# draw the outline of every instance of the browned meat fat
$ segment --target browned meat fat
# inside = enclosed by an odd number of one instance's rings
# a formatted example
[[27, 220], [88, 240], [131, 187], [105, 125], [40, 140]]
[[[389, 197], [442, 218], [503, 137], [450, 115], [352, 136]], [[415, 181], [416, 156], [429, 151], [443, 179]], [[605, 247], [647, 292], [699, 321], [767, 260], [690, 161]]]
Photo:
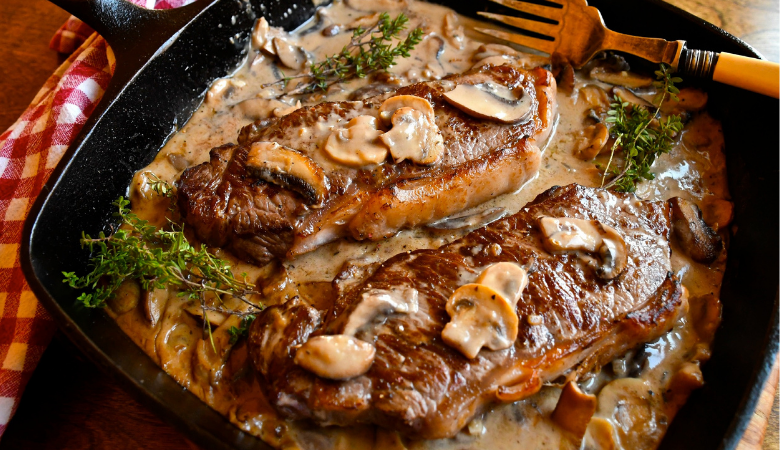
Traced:
[[[348, 235], [359, 240], [375, 240], [391, 236], [400, 230], [431, 223], [504, 193], [516, 190], [537, 172], [540, 162], [540, 152], [536, 145], [548, 137], [555, 115], [555, 82], [550, 73], [540, 67], [529, 71], [505, 65], [496, 67], [489, 66], [437, 81], [414, 84], [364, 101], [325, 103], [301, 109], [278, 119], [259, 121], [244, 128], [240, 134], [237, 147], [222, 147], [212, 150], [210, 161], [186, 170], [180, 178], [178, 204], [185, 220], [208, 245], [227, 245], [246, 260], [264, 263], [275, 257], [289, 257], [310, 251], [325, 243]], [[338, 164], [322, 151], [332, 126], [359, 116], [379, 117], [379, 108], [386, 99], [398, 95], [412, 95], [426, 99], [433, 107], [436, 124], [444, 142], [444, 154], [432, 165], [417, 164], [406, 160], [394, 164], [389, 157], [383, 164], [356, 168]], [[513, 125], [474, 118], [447, 103], [442, 95], [459, 84], [479, 84], [487, 81], [523, 91], [533, 102], [531, 120]], [[273, 177], [261, 177], [262, 171], [247, 170], [247, 154], [252, 144], [271, 141], [285, 147], [289, 155], [317, 163], [329, 184], [317, 191], [319, 204], [311, 204], [312, 192], [294, 191], [291, 183], [275, 183]]]
[[[671, 272], [670, 248], [671, 212], [669, 202], [644, 202], [634, 196], [574, 185], [549, 189], [513, 216], [499, 220], [437, 250], [420, 250], [397, 255], [378, 266], [362, 271], [351, 269], [336, 281], [339, 294], [332, 309], [321, 312], [297, 297], [286, 304], [267, 308], [252, 325], [249, 340], [254, 365], [264, 378], [269, 400], [282, 415], [295, 419], [310, 419], [322, 425], [372, 423], [397, 430], [414, 438], [442, 438], [452, 436], [492, 403], [516, 401], [537, 392], [545, 382], [576, 379], [642, 343], [650, 341], [667, 332], [687, 308], [685, 290]], [[519, 334], [512, 347], [492, 352], [484, 348], [471, 360], [442, 341], [441, 332], [450, 319], [444, 306], [457, 287], [473, 282], [484, 268], [496, 262], [513, 262], [529, 269], [529, 282], [515, 309], [519, 319]], [[416, 292], [418, 307], [411, 313], [393, 313], [373, 318], [354, 335], [360, 340], [374, 344], [377, 354], [368, 372], [347, 380], [328, 380], [312, 374], [293, 363], [296, 348], [314, 336], [344, 333], [350, 315], [376, 290], [384, 292]], [[625, 241], [628, 262], [620, 275], [608, 280], [603, 278], [576, 253], [551, 253], [545, 250], [538, 219], [542, 216], [595, 220], [615, 230]]]

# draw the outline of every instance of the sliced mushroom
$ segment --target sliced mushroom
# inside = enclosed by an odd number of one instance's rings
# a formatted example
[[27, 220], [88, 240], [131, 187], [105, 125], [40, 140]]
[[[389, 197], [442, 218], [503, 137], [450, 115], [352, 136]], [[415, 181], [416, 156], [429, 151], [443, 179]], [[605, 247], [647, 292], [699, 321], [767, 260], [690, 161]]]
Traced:
[[463, 26], [461, 25], [457, 15], [454, 11], [447, 12], [444, 17], [443, 33], [453, 47], [459, 50], [463, 49], [465, 45], [465, 35]]
[[388, 150], [377, 138], [383, 133], [377, 129], [376, 119], [371, 116], [360, 116], [350, 119], [345, 128], [334, 129], [329, 136], [323, 149], [331, 158], [340, 163], [352, 167], [362, 167], [368, 165], [381, 163], [387, 158]]
[[273, 40], [273, 44], [276, 54], [279, 58], [280, 62], [287, 67], [296, 70], [300, 70], [306, 61], [305, 56], [300, 48], [292, 45], [286, 41], [276, 36]]
[[586, 102], [596, 114], [602, 114], [609, 110], [610, 106], [610, 100], [606, 91], [599, 86], [591, 84], [578, 89], [578, 100], [582, 100]]
[[594, 417], [588, 425], [584, 441], [584, 448], [598, 450], [614, 450], [618, 447], [615, 442], [614, 429], [608, 420], [602, 418]]
[[683, 250], [696, 262], [707, 264], [712, 263], [719, 255], [723, 248], [722, 238], [710, 228], [702, 218], [702, 214], [697, 205], [689, 201], [676, 197], [669, 200], [672, 211], [672, 227], [674, 234]]
[[632, 89], [651, 86], [654, 79], [650, 77], [631, 72], [625, 70], [615, 71], [611, 71], [603, 67], [596, 67], [590, 71], [590, 77], [609, 84], [627, 87]]
[[698, 363], [686, 362], [681, 365], [679, 370], [671, 379], [664, 395], [666, 412], [670, 419], [674, 416], [679, 409], [686, 401], [692, 391], [703, 386], [704, 382], [702, 373]]
[[590, 160], [596, 157], [604, 148], [609, 138], [609, 131], [605, 125], [601, 123], [597, 123], [587, 127], [581, 131], [581, 135], [575, 142], [575, 155], [584, 160]]
[[289, 114], [301, 108], [301, 103], [299, 99], [295, 105], [289, 105], [285, 104], [281, 106], [274, 108], [273, 115], [278, 118]]
[[581, 439], [584, 435], [591, 419], [596, 410], [597, 404], [597, 400], [596, 396], [585, 393], [581, 391], [576, 383], [570, 381], [564, 386], [555, 408], [551, 416], [552, 421], [565, 430], [574, 435], [577, 439]]
[[511, 90], [503, 86], [492, 83], [483, 83], [475, 85], [460, 84], [454, 89], [444, 94], [444, 98], [455, 107], [474, 117], [493, 120], [501, 123], [514, 124], [527, 121], [531, 116], [533, 104], [533, 99], [521, 90], [519, 96]]
[[373, 345], [350, 336], [342, 335], [313, 336], [299, 347], [295, 354], [294, 363], [321, 377], [336, 380], [343, 380], [352, 378], [366, 373], [372, 365], [376, 351]]
[[411, 288], [399, 290], [373, 289], [363, 293], [360, 302], [357, 306], [349, 315], [348, 321], [343, 330], [343, 334], [349, 336], [354, 336], [361, 328], [375, 319], [379, 316], [385, 316], [396, 313], [412, 314], [418, 312], [418, 290]]
[[149, 290], [143, 290], [141, 296], [145, 316], [152, 326], [155, 326], [158, 322], [167, 303], [169, 294], [167, 289], [153, 289]]
[[708, 197], [703, 200], [702, 211], [702, 216], [704, 220], [713, 231], [717, 231], [722, 228], [730, 224], [733, 218], [734, 204], [727, 200], [720, 199], [713, 197]]
[[474, 213], [469, 211], [464, 213], [454, 215], [433, 223], [426, 225], [429, 228], [441, 230], [451, 230], [475, 227], [480, 227], [488, 224], [504, 216], [506, 209], [502, 207], [495, 207]]
[[391, 125], [393, 116], [397, 110], [409, 107], [422, 113], [430, 120], [435, 121], [435, 114], [431, 104], [424, 98], [411, 95], [400, 95], [391, 97], [384, 101], [380, 107], [379, 112], [380, 117], [386, 125]]
[[256, 142], [251, 145], [246, 164], [248, 170], [267, 182], [277, 184], [301, 194], [309, 204], [315, 207], [321, 206], [327, 197], [329, 186], [329, 182], [320, 166], [310, 158], [295, 150], [280, 145], [274, 142]]
[[270, 29], [270, 25], [264, 17], [257, 20], [253, 28], [251, 39], [253, 47], [257, 49], [262, 49], [266, 44], [269, 41], [268, 36]]
[[508, 262], [500, 262], [491, 265], [481, 272], [475, 283], [486, 286], [500, 293], [503, 297], [509, 301], [510, 306], [514, 307], [520, 298], [523, 291], [528, 284], [528, 275], [525, 269], [516, 263]]
[[633, 105], [636, 105], [644, 107], [653, 113], [657, 108], [653, 104], [635, 94], [628, 89], [620, 87], [616, 87], [612, 89], [613, 96], [618, 97], [624, 102], [627, 102]]
[[141, 293], [141, 287], [139, 283], [133, 279], [126, 279], [119, 287], [114, 294], [106, 302], [111, 311], [119, 315], [126, 313], [137, 307]]
[[519, 322], [517, 315], [507, 299], [500, 293], [489, 287], [479, 284], [467, 284], [457, 289], [449, 299], [446, 305], [446, 310], [452, 320], [442, 330], [442, 338], [446, 344], [456, 349], [468, 358], [472, 359], [476, 357], [483, 346], [492, 350], [501, 350], [511, 347], [517, 338]]
[[397, 164], [406, 159], [418, 164], [432, 164], [439, 160], [444, 151], [443, 138], [435, 122], [427, 112], [418, 110], [412, 107], [403, 107], [394, 112], [391, 119], [392, 126], [391, 130], [381, 135], [380, 139], [389, 149], [394, 160]]
[[679, 115], [688, 112], [695, 112], [704, 109], [708, 101], [708, 94], [703, 90], [695, 88], [683, 88], [677, 95], [678, 101], [670, 98], [665, 101], [661, 110], [666, 114], [672, 114]]
[[584, 252], [598, 256], [598, 260], [588, 256], [580, 255], [595, 272], [598, 277], [606, 280], [610, 280], [620, 275], [626, 269], [628, 260], [627, 249], [624, 239], [616, 230], [595, 220], [564, 218], [540, 217], [539, 224], [544, 236], [543, 243], [546, 249], [552, 253], [561, 252]]

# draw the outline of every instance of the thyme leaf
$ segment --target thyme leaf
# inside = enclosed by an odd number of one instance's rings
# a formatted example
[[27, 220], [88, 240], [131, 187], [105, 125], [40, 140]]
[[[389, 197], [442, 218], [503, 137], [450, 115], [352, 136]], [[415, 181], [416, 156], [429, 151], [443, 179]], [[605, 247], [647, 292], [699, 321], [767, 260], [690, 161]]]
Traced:
[[249, 327], [256, 318], [256, 315], [247, 315], [242, 318], [239, 327], [232, 326], [228, 331], [230, 335], [230, 344], [235, 344], [239, 339], [248, 335]]
[[[653, 180], [655, 175], [650, 170], [657, 157], [671, 150], [676, 137], [683, 127], [682, 118], [677, 115], [672, 115], [656, 120], [656, 112], [639, 105], [632, 105], [616, 95], [609, 111], [606, 121], [611, 124], [610, 133], [614, 139], [608, 163], [602, 174], [602, 187], [622, 192], [632, 192], [636, 190], [636, 185], [643, 180]], [[683, 80], [678, 77], [673, 77], [669, 66], [661, 64], [660, 69], [655, 72], [657, 79], [654, 83], [659, 92], [653, 100], [658, 112], [668, 98], [678, 100], [679, 89], [675, 85]], [[621, 169], [611, 166], [617, 151], [622, 153], [624, 162]], [[607, 177], [611, 175], [612, 179], [607, 182]]]
[[[233, 275], [229, 263], [211, 254], [203, 244], [198, 248], [191, 245], [186, 238], [182, 226], [170, 221], [170, 230], [156, 228], [130, 211], [128, 200], [120, 196], [113, 204], [118, 210], [113, 214], [121, 220], [121, 225], [109, 237], [102, 232], [95, 238], [82, 232], [81, 244], [83, 248], [88, 248], [92, 254], [90, 262], [91, 272], [81, 277], [72, 272], [63, 272], [64, 282], [74, 289], [90, 291], [81, 293], [76, 300], [85, 307], [102, 308], [126, 279], [136, 279], [145, 290], [158, 289], [174, 286], [179, 290], [178, 295], [201, 301], [206, 293], [231, 295], [250, 305], [254, 312], [263, 308], [250, 302], [247, 297], [256, 293], [254, 284], [247, 281], [245, 273], [239, 279]], [[171, 187], [161, 180], [161, 186]], [[227, 311], [223, 308], [203, 308]]]
[[306, 94], [324, 90], [333, 85], [354, 78], [363, 78], [369, 74], [381, 70], [386, 71], [395, 64], [398, 57], [406, 58], [410, 56], [410, 52], [422, 40], [423, 32], [422, 28], [416, 28], [407, 34], [405, 38], [392, 47], [392, 41], [399, 38], [401, 31], [405, 30], [409, 19], [402, 13], [392, 20], [387, 12], [380, 14], [377, 23], [366, 29], [359, 27], [354, 30], [350, 43], [344, 46], [340, 52], [327, 57], [323, 61], [310, 64], [309, 73], [294, 77], [285, 77], [274, 82], [263, 85], [263, 87], [280, 84], [284, 87], [293, 79], [303, 78], [307, 81], [284, 95]]

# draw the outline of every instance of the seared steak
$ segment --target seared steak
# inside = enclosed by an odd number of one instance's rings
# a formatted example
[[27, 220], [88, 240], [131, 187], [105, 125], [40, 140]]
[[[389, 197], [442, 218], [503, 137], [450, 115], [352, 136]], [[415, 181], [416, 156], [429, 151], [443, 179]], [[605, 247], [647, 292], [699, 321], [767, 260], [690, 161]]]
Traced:
[[[495, 196], [517, 189], [537, 172], [540, 162], [540, 150], [534, 145], [548, 137], [555, 115], [555, 82], [550, 73], [540, 67], [529, 71], [505, 65], [496, 67], [488, 66], [438, 81], [414, 84], [364, 101], [325, 103], [301, 109], [280, 118], [255, 122], [241, 130], [237, 149], [214, 148], [209, 162], [186, 170], [179, 181], [179, 206], [186, 223], [193, 226], [199, 237], [210, 245], [227, 245], [251, 262], [265, 263], [273, 256], [294, 256], [346, 235], [361, 240], [387, 238], [400, 230], [432, 222], [481, 203]], [[379, 109], [385, 99], [400, 95], [412, 95], [426, 99], [433, 107], [436, 124], [444, 142], [444, 154], [432, 165], [416, 164], [406, 160], [356, 168], [339, 165], [324, 152], [323, 147], [333, 129], [358, 116], [379, 117]], [[312, 205], [312, 191], [270, 188], [268, 179], [246, 170], [246, 155], [253, 143], [275, 142], [313, 161], [328, 180], [321, 204]], [[459, 84], [478, 84], [487, 82], [522, 90], [533, 102], [530, 120], [513, 125], [475, 118], [450, 105], [442, 96]], [[290, 189], [294, 180], [275, 180]], [[266, 192], [275, 196], [262, 199]]]
[[[577, 379], [643, 342], [651, 341], [669, 330], [687, 308], [686, 291], [671, 272], [671, 210], [668, 202], [644, 202], [632, 195], [571, 185], [550, 189], [514, 215], [491, 224], [437, 250], [419, 250], [401, 254], [363, 271], [352, 269], [336, 279], [338, 296], [331, 310], [319, 311], [298, 298], [265, 310], [251, 326], [249, 341], [255, 367], [263, 375], [269, 400], [282, 415], [296, 419], [309, 418], [323, 425], [369, 423], [398, 430], [414, 438], [440, 438], [452, 436], [491, 403], [515, 401], [537, 392], [543, 384]], [[456, 288], [474, 281], [484, 268], [496, 262], [513, 262], [529, 269], [529, 282], [515, 309], [519, 319], [519, 334], [513, 346], [501, 351], [482, 350], [471, 360], [444, 343], [440, 334], [450, 319], [444, 307]], [[368, 293], [379, 290], [386, 292], [416, 292], [418, 307], [408, 314], [387, 314], [366, 324], [354, 337], [374, 344], [377, 354], [367, 374], [340, 381], [321, 378], [294, 364], [296, 348], [314, 336], [344, 333], [347, 319]], [[538, 220], [541, 216], [596, 220], [620, 233], [626, 244], [627, 265], [620, 275], [607, 281], [575, 253], [551, 253], [545, 250]]]

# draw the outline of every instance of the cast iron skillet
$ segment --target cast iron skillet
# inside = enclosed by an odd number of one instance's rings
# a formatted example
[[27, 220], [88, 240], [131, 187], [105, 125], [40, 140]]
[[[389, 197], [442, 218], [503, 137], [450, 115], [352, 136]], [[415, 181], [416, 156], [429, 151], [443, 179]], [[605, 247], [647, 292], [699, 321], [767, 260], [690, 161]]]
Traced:
[[[117, 68], [107, 92], [37, 199], [27, 220], [21, 254], [22, 268], [33, 290], [68, 337], [100, 367], [117, 376], [144, 403], [185, 432], [193, 440], [206, 448], [268, 448], [260, 440], [245, 434], [176, 383], [147, 357], [103, 312], [83, 310], [75, 306], [76, 293], [62, 283], [61, 271], [85, 272], [88, 256], [77, 244], [82, 230], [94, 235], [100, 230], [111, 231], [113, 199], [126, 194], [133, 173], [150, 163], [167, 138], [191, 117], [211, 82], [234, 71], [245, 56], [253, 19], [263, 14], [272, 25], [292, 29], [311, 17], [316, 8], [305, 0], [202, 0], [178, 10], [147, 11], [120, 0], [51, 0], [81, 18], [106, 37], [116, 55]], [[737, 207], [723, 292], [723, 323], [715, 339], [712, 359], [704, 367], [705, 387], [694, 392], [671, 426], [660, 448], [705, 449], [734, 448], [747, 424], [776, 354], [778, 339], [778, 101], [722, 85], [705, 86], [710, 92], [709, 110], [722, 121], [725, 135], [730, 189]], [[750, 46], [720, 29], [658, 0], [592, 0], [612, 29], [633, 34], [687, 40], [690, 47], [761, 57]], [[440, 0], [463, 14], [474, 16], [477, 9], [488, 9], [487, 3], [464, 0]]]

